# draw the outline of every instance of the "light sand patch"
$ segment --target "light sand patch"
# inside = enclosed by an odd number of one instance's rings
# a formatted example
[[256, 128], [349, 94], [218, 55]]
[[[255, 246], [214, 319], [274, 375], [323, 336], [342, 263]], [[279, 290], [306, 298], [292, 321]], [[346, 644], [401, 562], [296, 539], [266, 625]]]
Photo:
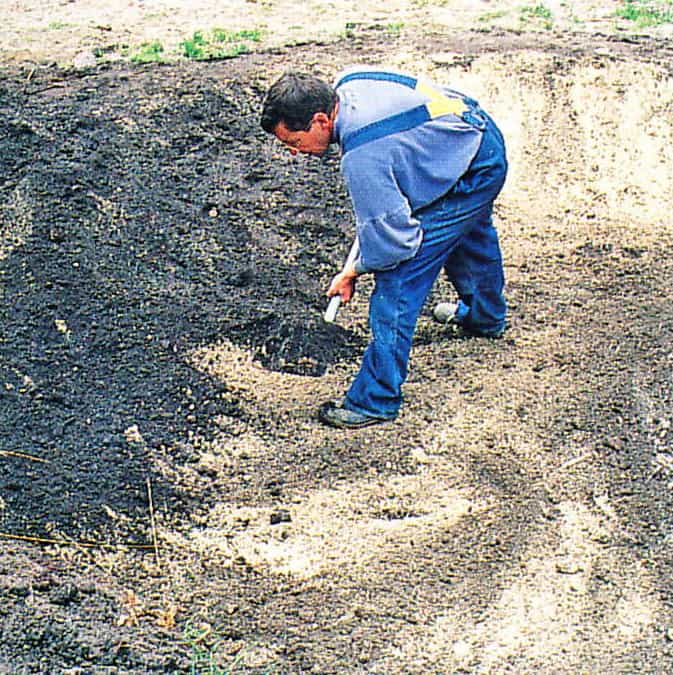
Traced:
[[226, 340], [196, 350], [190, 357], [191, 363], [199, 370], [219, 379], [233, 392], [247, 399], [256, 401], [261, 405], [290, 413], [314, 405], [322, 396], [329, 397], [333, 392], [333, 377], [316, 378], [268, 370], [255, 360], [252, 353]]
[[265, 567], [278, 574], [291, 574], [300, 578], [308, 578], [324, 572], [337, 570], [345, 566], [363, 568], [389, 551], [455, 526], [465, 515], [485, 510], [490, 504], [486, 496], [476, 498], [470, 489], [448, 488], [446, 477], [423, 474], [414, 476], [395, 476], [385, 481], [348, 483], [332, 489], [315, 491], [291, 504], [287, 510], [290, 521], [271, 524], [272, 517], [279, 510], [270, 508], [237, 507], [225, 504], [217, 504], [203, 520], [207, 527], [191, 532], [192, 546], [211, 555], [223, 556], [230, 562], [241, 559], [256, 567]]
[[[616, 523], [606, 520], [583, 504], [565, 502], [559, 505], [561, 516], [558, 525], [559, 539], [556, 545], [533, 544], [523, 557], [525, 567], [505, 581], [499, 600], [476, 621], [456, 613], [445, 614], [376, 664], [376, 672], [387, 672], [395, 663], [397, 668], [408, 663], [408, 672], [422, 672], [422, 664], [445, 663], [448, 673], [460, 668], [470, 672], [491, 673], [509, 672], [510, 659], [516, 656], [519, 672], [531, 672], [552, 657], [563, 673], [588, 672], [587, 652], [612, 654], [615, 662], [637, 642], [661, 612], [660, 602], [653, 593], [650, 576], [639, 566], [624, 568], [615, 564], [614, 570], [622, 569], [624, 575], [615, 581], [612, 592], [614, 611], [610, 616], [596, 617], [593, 611], [594, 601], [592, 580], [594, 568], [600, 563], [604, 566], [615, 554], [600, 544], [612, 534]], [[583, 644], [583, 636], [587, 630], [591, 632], [593, 644]], [[614, 672], [606, 662], [604, 672]]]

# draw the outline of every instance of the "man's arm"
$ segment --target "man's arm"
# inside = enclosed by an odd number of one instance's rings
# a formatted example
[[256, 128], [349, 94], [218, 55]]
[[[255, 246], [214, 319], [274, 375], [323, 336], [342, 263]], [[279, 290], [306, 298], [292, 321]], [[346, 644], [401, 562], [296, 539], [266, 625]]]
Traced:
[[364, 156], [356, 150], [342, 158], [342, 172], [354, 208], [360, 253], [355, 265], [355, 271], [359, 273], [388, 270], [415, 256], [422, 239], [422, 233], [419, 222], [414, 218], [407, 197], [401, 192], [389, 160], [386, 156]]

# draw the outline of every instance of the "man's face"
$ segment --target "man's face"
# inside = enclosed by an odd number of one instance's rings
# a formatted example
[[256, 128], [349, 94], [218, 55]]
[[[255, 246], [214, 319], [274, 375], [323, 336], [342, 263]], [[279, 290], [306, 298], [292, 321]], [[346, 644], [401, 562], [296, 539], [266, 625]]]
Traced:
[[294, 131], [290, 129], [281, 120], [274, 130], [274, 134], [280, 141], [286, 145], [293, 156], [299, 153], [304, 153], [316, 155], [323, 155], [327, 150], [331, 140], [333, 124], [333, 118], [325, 113], [320, 112], [313, 115], [310, 127], [306, 130]]

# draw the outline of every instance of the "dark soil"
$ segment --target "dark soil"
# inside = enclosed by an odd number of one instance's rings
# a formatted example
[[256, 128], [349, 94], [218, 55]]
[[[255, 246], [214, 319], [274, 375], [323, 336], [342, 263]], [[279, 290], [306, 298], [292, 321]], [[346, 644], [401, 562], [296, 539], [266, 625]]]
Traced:
[[[155, 67], [109, 66], [83, 72], [44, 69], [5, 71], [0, 80], [0, 225], [2, 234], [0, 332], [0, 557], [1, 673], [241, 672], [256, 673], [454, 672], [426, 653], [416, 665], [385, 666], [389, 648], [453, 610], [463, 627], [490, 611], [511, 576], [525, 566], [526, 544], [536, 539], [551, 547], [558, 538], [559, 505], [570, 499], [593, 505], [600, 494], [610, 495], [619, 525], [601, 545], [611, 549], [588, 574], [593, 606], [584, 606], [579, 619], [603, 628], [625, 590], [620, 569], [646, 569], [659, 613], [649, 626], [646, 639], [610, 658], [606, 644], [580, 640], [570, 661], [552, 649], [539, 663], [540, 672], [673, 672], [670, 613], [673, 602], [671, 467], [653, 464], [653, 450], [666, 457], [673, 439], [671, 361], [673, 267], [670, 230], [657, 233], [650, 248], [621, 245], [616, 234], [575, 243], [560, 254], [552, 246], [511, 274], [512, 328], [503, 341], [453, 340], [425, 317], [419, 327], [406, 410], [395, 424], [349, 435], [325, 431], [313, 417], [321, 395], [288, 413], [283, 390], [257, 398], [195, 362], [194, 352], [225, 340], [251, 356], [263, 372], [298, 378], [303, 388], [356, 367], [367, 340], [364, 304], [334, 326], [323, 324], [324, 290], [347, 252], [352, 229], [349, 205], [338, 174], [338, 157], [291, 159], [258, 128], [258, 111], [267, 85], [290, 64], [331, 74], [348, 60], [385, 61], [392, 38], [365, 31], [341, 45], [310, 45], [222, 62]], [[310, 492], [353, 481], [416, 476], [422, 467], [410, 450], [423, 445], [431, 425], [450, 430], [454, 414], [511, 405], [512, 437], [536, 442], [545, 456], [530, 456], [501, 429], [477, 428], [461, 449], [459, 438], [443, 458], [464, 481], [499, 498], [497, 513], [467, 514], [459, 525], [380, 552], [369, 567], [348, 566], [303, 578], [240, 558], [202, 554], [181, 539], [205, 526], [214, 504], [269, 509], [272, 524], [292, 526], [294, 505]], [[589, 58], [600, 43], [616, 58], [657, 61], [670, 47], [645, 40], [622, 43], [600, 38], [534, 38], [479, 33], [436, 37], [426, 48], [467, 53], [465, 69], [479, 53], [536, 49], [557, 52], [560, 71], [568, 59]], [[271, 451], [210, 469], [202, 461], [203, 447], [234, 445], [243, 430], [262, 440]], [[549, 344], [547, 353], [526, 351], [525, 333], [565, 322], [562, 342]], [[368, 516], [385, 522], [422, 517], [422, 507], [398, 503], [370, 508]], [[579, 306], [557, 300], [558, 284], [591, 290], [592, 304]], [[563, 453], [571, 440], [589, 459], [568, 468], [573, 480], [547, 470], [573, 459]], [[509, 402], [481, 380], [512, 377]], [[512, 653], [509, 672], [527, 672], [532, 662]], [[460, 672], [500, 672], [479, 665], [478, 653]], [[517, 215], [505, 208], [497, 212], [505, 229]], [[154, 515], [160, 521], [159, 560], [154, 549]], [[527, 372], [517, 388], [516, 369]]]

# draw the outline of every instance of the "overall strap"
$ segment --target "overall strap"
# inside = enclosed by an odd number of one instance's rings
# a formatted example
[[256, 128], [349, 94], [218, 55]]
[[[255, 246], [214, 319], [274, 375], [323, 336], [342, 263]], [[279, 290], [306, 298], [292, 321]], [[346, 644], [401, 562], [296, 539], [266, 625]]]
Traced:
[[416, 78], [396, 73], [381, 71], [363, 71], [348, 73], [337, 82], [335, 89], [348, 82], [356, 80], [364, 80], [387, 81], [403, 85], [429, 97], [428, 102], [389, 117], [368, 124], [346, 135], [341, 142], [344, 154], [362, 145], [389, 135], [411, 129], [435, 118], [449, 114], [454, 114], [476, 129], [483, 130], [486, 125], [486, 119], [480, 115], [476, 102], [455, 92], [455, 96], [449, 96], [428, 84], [420, 81]]

